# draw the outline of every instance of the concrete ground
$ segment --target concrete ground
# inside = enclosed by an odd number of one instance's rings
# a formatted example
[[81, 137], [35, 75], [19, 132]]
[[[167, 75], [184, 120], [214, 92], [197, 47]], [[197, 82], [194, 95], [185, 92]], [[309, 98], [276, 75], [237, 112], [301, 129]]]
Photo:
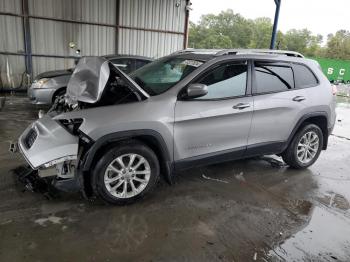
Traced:
[[36, 116], [38, 108], [28, 104], [25, 98], [8, 96], [5, 107], [0, 114], [0, 261], [232, 261], [350, 261], [350, 131], [350, 103], [344, 99], [338, 103], [338, 120], [327, 151], [323, 151], [318, 161], [309, 169], [302, 171], [292, 170], [270, 157], [245, 160], [189, 170], [178, 175], [175, 187], [161, 183], [157, 191], [148, 198], [133, 205], [120, 207], [108, 206], [96, 201], [87, 202], [78, 194], [63, 194], [59, 197], [48, 200], [42, 194], [25, 191], [10, 171], [25, 162], [17, 155], [10, 155], [7, 150], [10, 141], [15, 139]]

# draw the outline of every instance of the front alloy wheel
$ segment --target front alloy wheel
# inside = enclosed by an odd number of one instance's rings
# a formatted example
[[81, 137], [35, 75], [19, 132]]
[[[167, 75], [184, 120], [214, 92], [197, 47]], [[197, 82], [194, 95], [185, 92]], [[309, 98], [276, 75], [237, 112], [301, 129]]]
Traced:
[[113, 160], [108, 166], [105, 172], [104, 179], [105, 186], [109, 193], [114, 196], [120, 198], [129, 198], [137, 195], [143, 191], [146, 187], [150, 179], [151, 168], [149, 163], [143, 156], [136, 154], [126, 154], [118, 157]]
[[125, 204], [133, 202], [138, 199], [141, 198], [154, 189], [159, 179], [159, 164], [158, 159], [154, 152], [147, 146], [140, 142], [132, 141], [128, 141], [115, 146], [106, 151], [98, 162], [92, 174], [92, 184], [95, 194], [106, 202], [114, 204]]

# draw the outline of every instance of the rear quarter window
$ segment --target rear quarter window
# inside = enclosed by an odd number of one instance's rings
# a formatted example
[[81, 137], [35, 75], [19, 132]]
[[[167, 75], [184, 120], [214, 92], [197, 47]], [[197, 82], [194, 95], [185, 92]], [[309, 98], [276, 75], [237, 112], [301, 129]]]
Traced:
[[318, 85], [318, 81], [313, 72], [307, 67], [303, 65], [299, 64], [293, 64], [294, 75], [295, 75], [296, 88], [301, 88], [312, 87]]

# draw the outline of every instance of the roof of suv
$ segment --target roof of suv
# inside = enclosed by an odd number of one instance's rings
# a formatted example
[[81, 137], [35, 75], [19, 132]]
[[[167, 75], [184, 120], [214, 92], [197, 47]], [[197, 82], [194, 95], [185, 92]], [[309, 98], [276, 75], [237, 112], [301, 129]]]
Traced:
[[188, 48], [190, 49], [181, 50], [176, 52], [170, 55], [180, 56], [191, 59], [197, 59], [205, 61], [211, 60], [211, 59], [225, 55], [258, 55], [278, 57], [280, 56], [300, 58], [304, 58], [304, 56], [298, 52], [282, 50], [259, 49], [194, 49]]

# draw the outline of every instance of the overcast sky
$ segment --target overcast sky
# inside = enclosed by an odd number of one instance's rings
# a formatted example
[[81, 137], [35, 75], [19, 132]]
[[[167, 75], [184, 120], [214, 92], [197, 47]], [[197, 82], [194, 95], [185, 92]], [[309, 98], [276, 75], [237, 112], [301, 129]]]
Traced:
[[[300, 29], [307, 28], [315, 34], [322, 34], [325, 39], [328, 33], [335, 33], [337, 30], [342, 29], [350, 30], [350, 0], [282, 0], [278, 28], [283, 32], [293, 28]], [[191, 0], [193, 10], [190, 14], [190, 20], [194, 22], [198, 21], [201, 15], [211, 13], [217, 14], [226, 9], [232, 9], [235, 13], [239, 13], [247, 18], [255, 18], [264, 16], [269, 17], [273, 20], [274, 16], [275, 8], [274, 0]]]

